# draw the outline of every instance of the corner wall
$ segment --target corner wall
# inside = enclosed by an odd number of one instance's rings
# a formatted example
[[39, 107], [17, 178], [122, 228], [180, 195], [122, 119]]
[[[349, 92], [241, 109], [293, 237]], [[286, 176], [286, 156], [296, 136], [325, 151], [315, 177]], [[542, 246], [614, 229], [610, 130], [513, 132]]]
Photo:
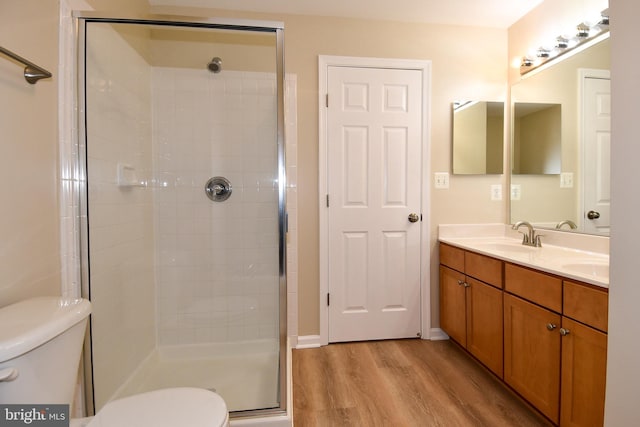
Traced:
[[612, 66], [611, 70], [612, 90], [612, 132], [611, 165], [612, 176], [611, 263], [611, 284], [609, 296], [609, 322], [607, 387], [605, 411], [605, 425], [610, 427], [640, 425], [640, 412], [638, 408], [638, 397], [640, 393], [640, 370], [637, 363], [640, 350], [640, 316], [637, 311], [640, 294], [637, 264], [640, 251], [640, 224], [637, 220], [637, 213], [640, 209], [640, 192], [631, 188], [629, 180], [637, 170], [637, 160], [640, 155], [640, 146], [638, 142], [638, 100], [640, 96], [640, 61], [631, 53], [637, 51], [637, 20], [640, 15], [640, 4], [635, 0], [612, 0], [610, 11], [612, 22]]

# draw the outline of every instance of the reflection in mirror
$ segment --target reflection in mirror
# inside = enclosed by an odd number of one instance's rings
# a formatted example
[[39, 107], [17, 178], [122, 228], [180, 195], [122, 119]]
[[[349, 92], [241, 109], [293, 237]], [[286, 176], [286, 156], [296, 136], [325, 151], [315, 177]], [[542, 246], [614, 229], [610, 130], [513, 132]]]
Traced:
[[460, 101], [453, 103], [453, 141], [452, 145], [453, 155], [453, 174], [503, 174], [504, 118], [504, 102], [472, 101]]
[[559, 174], [561, 170], [561, 104], [535, 103], [525, 103], [519, 102], [514, 104], [512, 167], [512, 174]]
[[[608, 234], [609, 222], [610, 81], [609, 77], [610, 59], [608, 33], [586, 49], [569, 56], [560, 58], [548, 67], [532, 73], [511, 87], [512, 127], [512, 145], [511, 206], [510, 221], [527, 220], [539, 228], [556, 228], [594, 234]], [[522, 160], [522, 141], [518, 148], [517, 141], [528, 139], [539, 140], [542, 132], [535, 126], [533, 134], [520, 125], [516, 132], [516, 121], [520, 104], [542, 104], [557, 106], [560, 124], [559, 159], [556, 163], [555, 175], [537, 174], [542, 172], [525, 172], [515, 159], [518, 153]], [[526, 156], [535, 156], [530, 152]]]

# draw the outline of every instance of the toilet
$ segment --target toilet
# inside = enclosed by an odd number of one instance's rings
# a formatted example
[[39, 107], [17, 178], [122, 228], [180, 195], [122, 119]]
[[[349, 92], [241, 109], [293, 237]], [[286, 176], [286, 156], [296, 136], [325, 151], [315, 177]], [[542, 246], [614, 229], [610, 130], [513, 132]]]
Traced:
[[[84, 299], [72, 299], [57, 297], [37, 297], [0, 308], [0, 399], [1, 404], [71, 404], [75, 392], [76, 380], [87, 321], [91, 310], [91, 303]], [[229, 427], [228, 411], [224, 401], [219, 395], [211, 391], [197, 388], [181, 387], [156, 390], [108, 402], [94, 417], [71, 420], [71, 426], [86, 427], [135, 427], [144, 426], [167, 427]]]

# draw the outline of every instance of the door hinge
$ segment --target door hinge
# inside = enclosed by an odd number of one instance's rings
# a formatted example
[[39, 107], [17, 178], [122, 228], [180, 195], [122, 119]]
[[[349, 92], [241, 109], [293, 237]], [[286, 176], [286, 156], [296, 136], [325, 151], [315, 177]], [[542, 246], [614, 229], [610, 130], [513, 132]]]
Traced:
[[327, 306], [331, 305], [330, 304], [330, 293], [327, 293]]
[[328, 92], [325, 97], [325, 102], [327, 109], [329, 106], [329, 97]]
[[329, 196], [330, 195], [326, 194], [326, 207], [329, 207]]

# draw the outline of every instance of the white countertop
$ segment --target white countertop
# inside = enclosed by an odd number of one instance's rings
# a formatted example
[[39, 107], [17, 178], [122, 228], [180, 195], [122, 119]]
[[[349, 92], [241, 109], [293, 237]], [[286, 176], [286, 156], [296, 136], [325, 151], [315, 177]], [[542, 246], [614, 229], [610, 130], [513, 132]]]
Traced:
[[439, 241], [516, 264], [532, 268], [571, 279], [607, 288], [609, 287], [609, 267], [608, 238], [600, 236], [577, 235], [572, 233], [560, 232], [549, 230], [537, 230], [542, 236], [542, 247], [529, 247], [521, 244], [521, 234], [512, 231], [508, 225], [500, 224], [474, 224], [470, 225], [439, 225]]

